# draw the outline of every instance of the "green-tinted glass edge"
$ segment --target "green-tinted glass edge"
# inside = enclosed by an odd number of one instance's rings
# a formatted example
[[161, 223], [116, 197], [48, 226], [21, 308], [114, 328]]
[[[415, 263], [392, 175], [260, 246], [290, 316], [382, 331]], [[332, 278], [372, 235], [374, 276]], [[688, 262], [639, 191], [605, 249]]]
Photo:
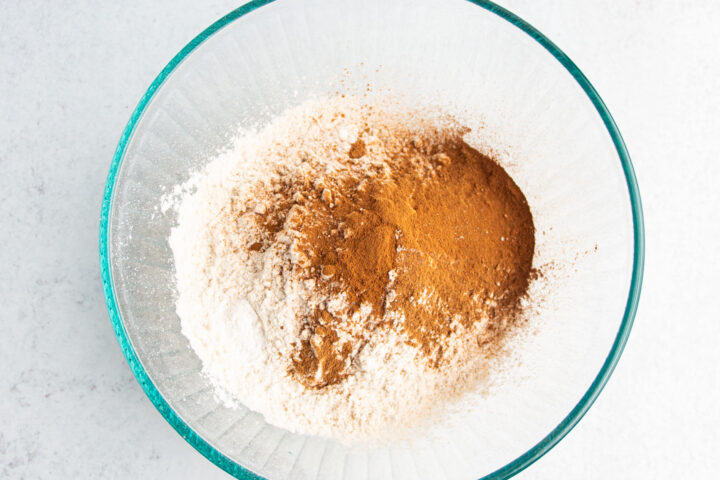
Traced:
[[[598, 93], [577, 66], [551, 41], [531, 25], [509, 11], [488, 0], [466, 0], [495, 14], [516, 26], [533, 38], [558, 60], [575, 79], [591, 100], [602, 119], [613, 141], [621, 162], [629, 192], [633, 217], [634, 243], [633, 270], [628, 299], [621, 324], [610, 352], [594, 381], [578, 403], [559, 425], [527, 452], [512, 462], [486, 476], [481, 480], [496, 480], [509, 478], [531, 465], [546, 453], [571, 431], [592, 405], [608, 380], [618, 362], [628, 338], [638, 305], [643, 276], [645, 243], [642, 206], [637, 181], [627, 148], [614, 120]], [[108, 247], [109, 221], [116, 179], [125, 151], [134, 130], [145, 109], [158, 89], [179, 64], [200, 44], [227, 24], [275, 0], [254, 0], [229, 13], [211, 25], [184, 47], [167, 65], [154, 80], [134, 110], [121, 136], [110, 166], [102, 201], [99, 236], [99, 250], [103, 289], [109, 314], [116, 337], [132, 371], [148, 397], [157, 409], [176, 431], [197, 450], [217, 466], [239, 479], [259, 479], [263, 478], [228, 458], [203, 439], [182, 420], [162, 396], [145, 371], [130, 341], [119, 314], [112, 278]]]

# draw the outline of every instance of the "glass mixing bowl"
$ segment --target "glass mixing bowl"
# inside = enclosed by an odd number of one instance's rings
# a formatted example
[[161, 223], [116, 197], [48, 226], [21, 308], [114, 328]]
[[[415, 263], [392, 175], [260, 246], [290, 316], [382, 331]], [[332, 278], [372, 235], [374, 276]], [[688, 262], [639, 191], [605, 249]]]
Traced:
[[[608, 379], [626, 343], [638, 302], [643, 266], [643, 227], [639, 192], [628, 153], [612, 117], [591, 84], [561, 50], [526, 22], [491, 2], [458, 0], [257, 0], [244, 5], [210, 26], [177, 54], [146, 91], [122, 135], [111, 166], [104, 195], [100, 231], [100, 255], [105, 296], [115, 332], [133, 372], [155, 406], [179, 434], [219, 467], [240, 478], [506, 478], [531, 464], [556, 444], [584, 415]], [[394, 443], [370, 447], [346, 446], [332, 440], [295, 434], [266, 423], [261, 415], [242, 408], [232, 410], [219, 404], [201, 370], [201, 365], [182, 334], [174, 306], [173, 259], [166, 239], [175, 221], [174, 212], [161, 209], [161, 198], [210, 160], [241, 127], [264, 124], [276, 114], [310, 97], [345, 90], [390, 93], [414, 103], [438, 105], [473, 121], [480, 140], [496, 145], [499, 157], [526, 195], [535, 215], [540, 249], [551, 261], [555, 251], [571, 267], [554, 292], [553, 307], [538, 320], [514, 381], [444, 428]]]

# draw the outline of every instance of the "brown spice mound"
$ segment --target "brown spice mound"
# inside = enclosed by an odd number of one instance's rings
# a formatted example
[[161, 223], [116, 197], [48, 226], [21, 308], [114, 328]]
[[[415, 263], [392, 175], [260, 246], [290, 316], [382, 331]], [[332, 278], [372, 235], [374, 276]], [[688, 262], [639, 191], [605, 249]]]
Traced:
[[[297, 344], [290, 371], [306, 386], [318, 388], [340, 382], [354, 371], [352, 362], [369, 338], [383, 328], [399, 330], [408, 344], [416, 347], [431, 367], [441, 368], [453, 345], [453, 338], [472, 335], [479, 355], [495, 350], [516, 321], [519, 303], [530, 282], [534, 245], [534, 222], [524, 195], [500, 165], [463, 142], [463, 130], [409, 132], [402, 127], [383, 126], [385, 135], [357, 139], [347, 153], [347, 169], [312, 181], [292, 177], [282, 185], [280, 201], [262, 219], [269, 240], [284, 226], [295, 234], [298, 256], [297, 275], [313, 281], [316, 288], [331, 298], [344, 294], [344, 308], [319, 305], [306, 320], [305, 338]], [[251, 249], [264, 248], [254, 244]]]

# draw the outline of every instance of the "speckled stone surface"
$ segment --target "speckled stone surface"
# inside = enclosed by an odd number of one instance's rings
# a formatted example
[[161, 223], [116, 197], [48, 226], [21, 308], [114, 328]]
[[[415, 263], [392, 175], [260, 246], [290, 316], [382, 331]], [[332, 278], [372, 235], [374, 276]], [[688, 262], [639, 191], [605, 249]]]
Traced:
[[[132, 109], [156, 74], [183, 45], [210, 23], [238, 5], [235, 1], [96, 1], [52, 2], [5, 0], [0, 4], [0, 347], [0, 478], [220, 479], [229, 478], [186, 444], [153, 408], [130, 373], [110, 327], [102, 296], [97, 251], [98, 216], [105, 177], [116, 143]], [[624, 135], [636, 167], [645, 206], [648, 247], [645, 286], [635, 327], [618, 369], [594, 407], [576, 429], [550, 453], [516, 478], [530, 479], [711, 478], [720, 465], [715, 449], [720, 443], [720, 383], [719, 379], [720, 297], [716, 291], [720, 259], [717, 246], [720, 169], [720, 71], [716, 25], [720, 23], [720, 9], [712, 2], [649, 1], [597, 2], [512, 0], [502, 3], [547, 34], [579, 65], [603, 96]]]

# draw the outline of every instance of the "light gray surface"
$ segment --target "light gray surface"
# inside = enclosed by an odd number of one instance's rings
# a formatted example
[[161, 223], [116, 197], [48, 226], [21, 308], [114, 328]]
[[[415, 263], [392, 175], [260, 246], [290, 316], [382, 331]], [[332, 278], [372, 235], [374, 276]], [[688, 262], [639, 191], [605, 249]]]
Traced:
[[[230, 1], [51, 2], [4, 0], [0, 5], [0, 287], [0, 478], [130, 478], [217, 479], [229, 478], [186, 444], [157, 413], [133, 378], [112, 333], [102, 297], [97, 256], [98, 215], [105, 176], [119, 135], [137, 101], [160, 69], [195, 34], [238, 4]], [[720, 24], [720, 10], [710, 1], [684, 7], [676, 1], [597, 2], [512, 0], [502, 3], [541, 29], [573, 58], [601, 93], [622, 130], [636, 166], [645, 205], [648, 248], [645, 287], [635, 328], [617, 371], [589, 414], [561, 444], [517, 478], [535, 479], [572, 478], [710, 478], [720, 465], [715, 449], [720, 445], [720, 392], [717, 343], [720, 339], [720, 296], [716, 292], [720, 258], [717, 245], [720, 166], [717, 137], [720, 130], [720, 69], [715, 25]]]

